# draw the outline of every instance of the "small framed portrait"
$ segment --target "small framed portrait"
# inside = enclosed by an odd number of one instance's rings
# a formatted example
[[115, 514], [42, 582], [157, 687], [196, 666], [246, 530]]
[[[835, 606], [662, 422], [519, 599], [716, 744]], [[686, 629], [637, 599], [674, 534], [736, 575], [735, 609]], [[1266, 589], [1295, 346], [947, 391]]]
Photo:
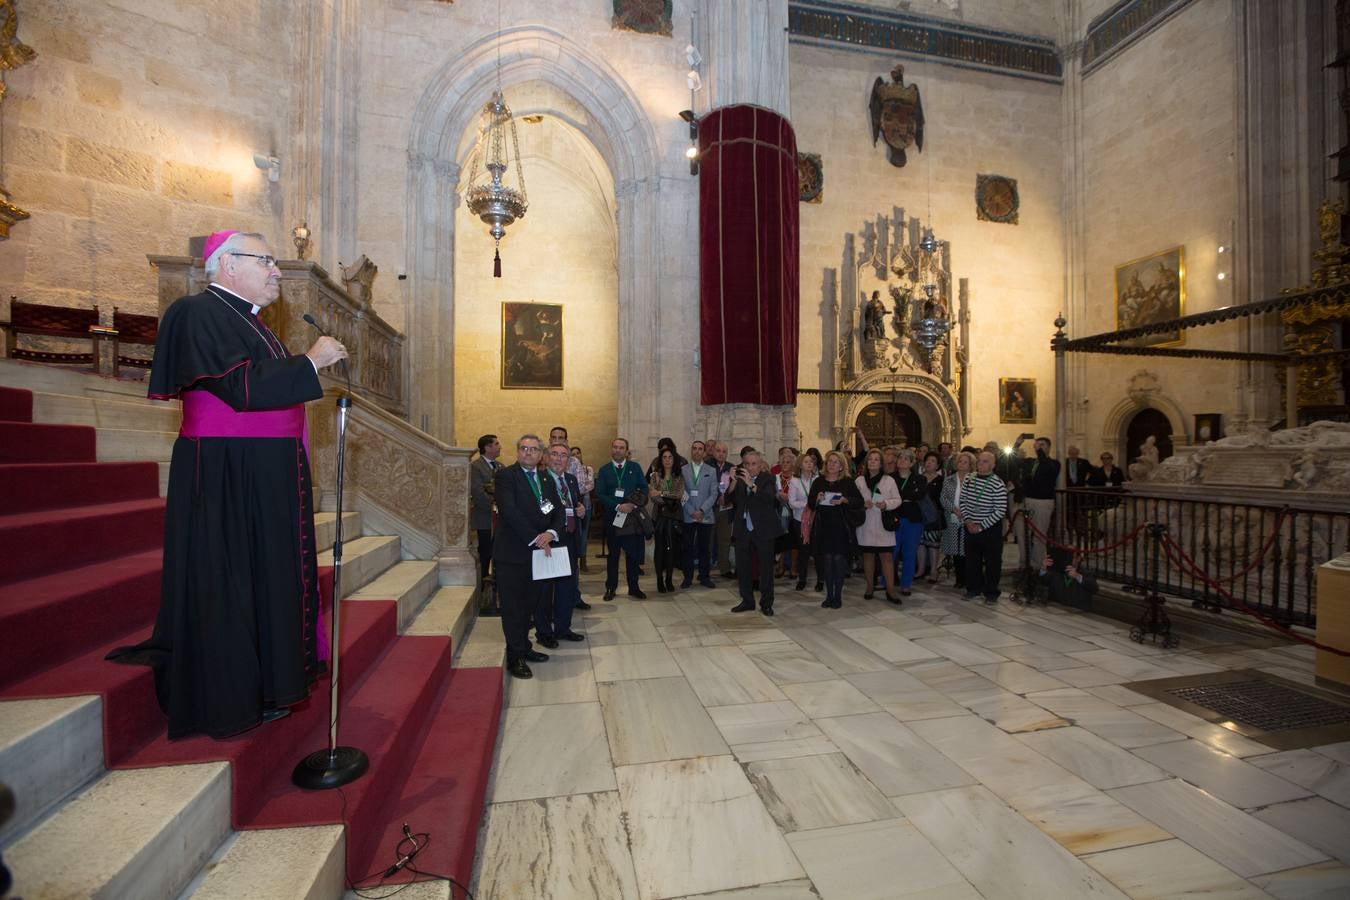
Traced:
[[563, 386], [563, 306], [558, 304], [507, 301], [502, 303], [501, 388], [506, 389], [532, 389], [561, 390]]
[[[1185, 276], [1184, 247], [1178, 247], [1122, 264], [1115, 268], [1116, 311], [1117, 330], [1122, 330], [1167, 322], [1183, 315], [1185, 307]], [[1183, 332], [1176, 330], [1133, 339], [1127, 344], [1135, 346], [1160, 346], [1184, 343]]]
[[999, 401], [1000, 423], [1007, 424], [1035, 424], [1037, 419], [1036, 396], [1036, 379], [1026, 378], [999, 378]]
[[1202, 444], [1221, 439], [1223, 435], [1222, 414], [1217, 413], [1195, 414], [1195, 426], [1194, 439], [1196, 444]]

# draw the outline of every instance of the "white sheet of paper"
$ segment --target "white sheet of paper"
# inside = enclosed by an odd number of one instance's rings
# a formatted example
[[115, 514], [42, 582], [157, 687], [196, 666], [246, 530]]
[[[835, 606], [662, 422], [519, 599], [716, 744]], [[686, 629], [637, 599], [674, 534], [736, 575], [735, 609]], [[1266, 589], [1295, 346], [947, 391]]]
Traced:
[[617, 512], [612, 524], [616, 528], [622, 528], [625, 522], [628, 514], [624, 512]]
[[568, 552], [566, 546], [557, 546], [552, 548], [551, 555], [546, 556], [543, 550], [536, 548], [532, 554], [532, 574], [533, 580], [543, 580], [563, 577], [571, 574], [571, 566]]
[[841, 498], [842, 494], [838, 492], [832, 492], [828, 491], [824, 493], [824, 503], [827, 505], [833, 505], [835, 501]]

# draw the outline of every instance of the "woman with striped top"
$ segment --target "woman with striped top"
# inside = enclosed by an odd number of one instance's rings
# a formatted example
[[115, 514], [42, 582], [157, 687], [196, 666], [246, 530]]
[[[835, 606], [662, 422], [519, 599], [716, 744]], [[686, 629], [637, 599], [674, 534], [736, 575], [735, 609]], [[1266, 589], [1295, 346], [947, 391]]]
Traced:
[[960, 504], [955, 511], [965, 527], [966, 579], [965, 600], [972, 600], [983, 594], [985, 604], [995, 604], [1000, 594], [999, 583], [1001, 576], [1003, 542], [1001, 524], [1007, 512], [1007, 494], [1003, 481], [995, 473], [996, 458], [993, 452], [986, 450], [979, 454], [976, 474], [963, 484]]

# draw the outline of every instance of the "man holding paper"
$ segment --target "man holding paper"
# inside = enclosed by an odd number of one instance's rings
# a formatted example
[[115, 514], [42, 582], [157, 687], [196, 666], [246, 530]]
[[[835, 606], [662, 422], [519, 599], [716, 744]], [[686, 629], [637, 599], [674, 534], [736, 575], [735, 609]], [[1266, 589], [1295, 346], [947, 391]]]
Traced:
[[565, 531], [566, 517], [562, 500], [554, 482], [547, 472], [537, 471], [543, 449], [537, 435], [525, 434], [517, 441], [517, 463], [497, 470], [494, 481], [494, 498], [498, 508], [497, 530], [493, 548], [493, 562], [500, 598], [502, 627], [506, 641], [508, 671], [516, 678], [532, 678], [528, 662], [544, 662], [549, 656], [533, 650], [527, 635], [538, 589], [533, 579], [533, 555], [536, 551], [551, 557], [553, 545]]
[[577, 548], [581, 525], [585, 515], [585, 507], [579, 482], [568, 469], [573, 460], [566, 442], [554, 442], [548, 449], [546, 474], [560, 497], [565, 517], [565, 525], [558, 547], [553, 548], [553, 555], [559, 562], [570, 561], [569, 572], [563, 576], [536, 581], [538, 592], [534, 617], [537, 641], [547, 648], [557, 648], [559, 640], [584, 641], [584, 636], [572, 630], [572, 617], [578, 595]]

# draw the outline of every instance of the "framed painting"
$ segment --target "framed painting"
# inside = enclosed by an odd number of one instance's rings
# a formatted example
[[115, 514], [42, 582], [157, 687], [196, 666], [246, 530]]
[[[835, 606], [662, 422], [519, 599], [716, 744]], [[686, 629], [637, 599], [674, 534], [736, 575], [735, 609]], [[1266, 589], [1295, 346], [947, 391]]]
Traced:
[[1203, 444], [1223, 438], [1222, 413], [1195, 414], [1195, 428], [1194, 437], [1197, 444]]
[[1036, 379], [1026, 378], [1005, 378], [999, 378], [999, 402], [1000, 424], [1035, 424], [1037, 418], [1036, 395]]
[[563, 388], [563, 306], [559, 304], [504, 301], [502, 307], [501, 388], [506, 389], [534, 389], [559, 390]]
[[[1116, 330], [1133, 328], [1165, 322], [1183, 316], [1185, 306], [1185, 277], [1184, 248], [1179, 246], [1156, 254], [1122, 264], [1115, 269], [1116, 315]], [[1176, 345], [1184, 342], [1184, 336], [1180, 329], [1138, 338], [1124, 343], [1135, 346], [1155, 346]]]

